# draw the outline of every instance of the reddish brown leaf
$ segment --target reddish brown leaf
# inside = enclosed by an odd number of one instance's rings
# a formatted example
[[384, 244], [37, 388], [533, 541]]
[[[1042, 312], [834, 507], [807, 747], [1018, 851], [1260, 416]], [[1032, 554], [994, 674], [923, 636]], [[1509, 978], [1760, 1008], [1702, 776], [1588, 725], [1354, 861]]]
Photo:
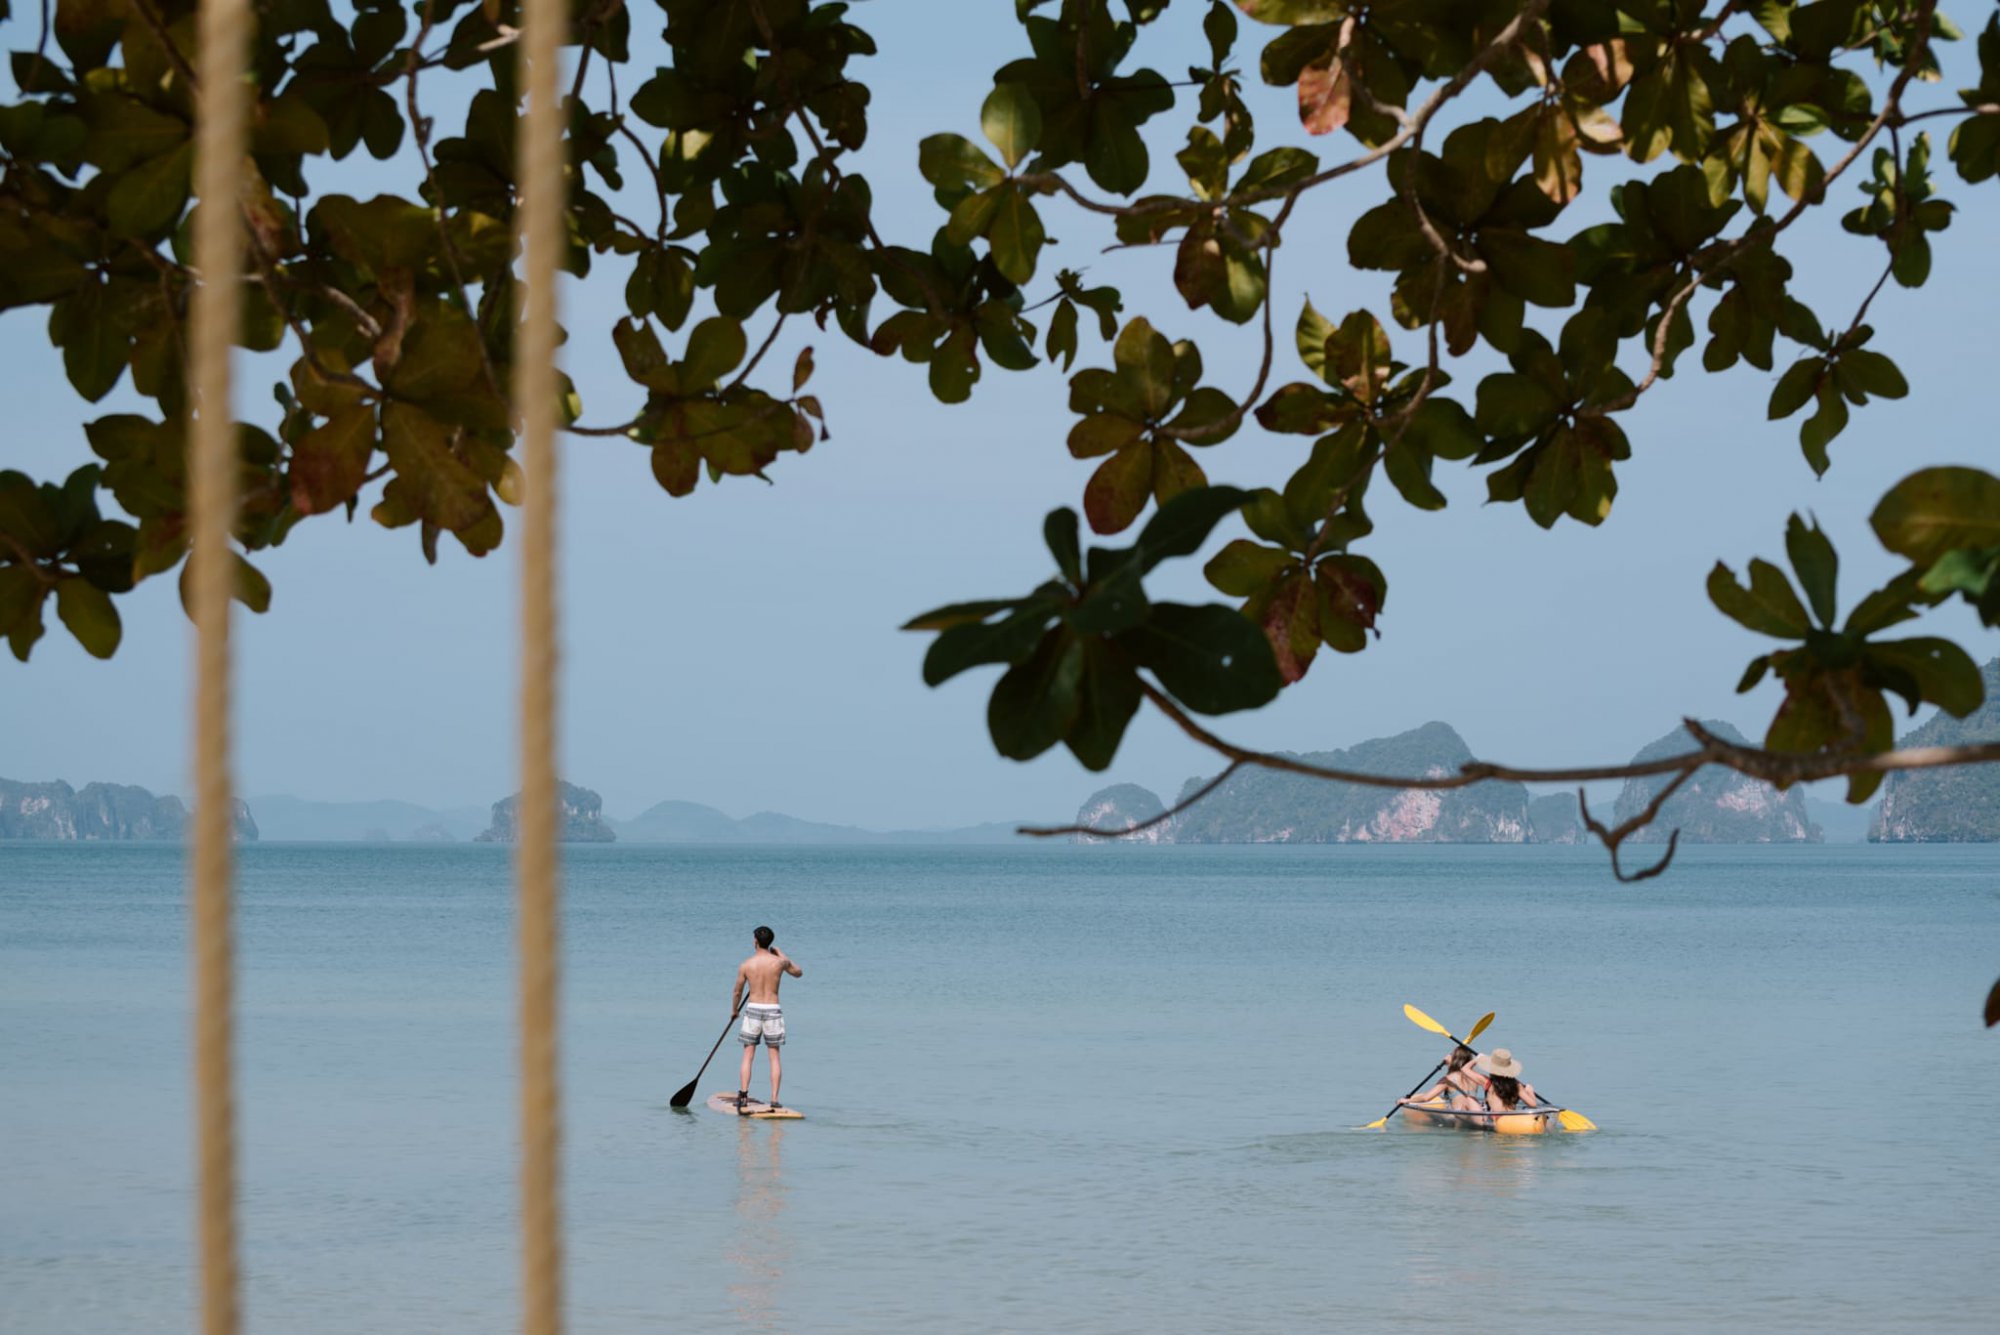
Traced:
[[651, 454], [652, 471], [660, 484], [671, 496], [686, 496], [694, 490], [699, 480], [700, 454], [693, 442], [679, 438], [670, 438], [656, 445]]
[[1345, 56], [1356, 30], [1356, 20], [1349, 16], [1341, 24], [1336, 41], [1330, 54], [1302, 71], [1298, 83], [1301, 122], [1310, 134], [1318, 135], [1336, 132], [1347, 123], [1352, 109], [1354, 72]]
[[1334, 557], [1320, 563], [1316, 573], [1320, 618], [1320, 632], [1330, 646], [1341, 652], [1357, 652], [1366, 645], [1368, 631], [1372, 630], [1380, 610], [1383, 594], [1380, 574], [1371, 561], [1358, 557]]
[[376, 441], [376, 425], [373, 407], [365, 404], [347, 408], [302, 437], [295, 446], [289, 472], [293, 506], [302, 514], [324, 513], [347, 503], [362, 486]]
[[1101, 464], [1088, 483], [1084, 496], [1084, 511], [1093, 531], [1102, 534], [1117, 533], [1129, 526], [1144, 508], [1152, 487], [1154, 460], [1152, 442], [1143, 439], [1115, 453]]
[[1169, 440], [1160, 440], [1154, 447], [1152, 490], [1156, 500], [1162, 505], [1186, 491], [1207, 485], [1205, 471], [1179, 443]]
[[1284, 579], [1263, 605], [1260, 622], [1276, 658], [1280, 672], [1287, 684], [1301, 679], [1307, 672], [1316, 654], [1320, 638], [1320, 620], [1318, 602], [1311, 577], [1301, 571]]
[[1302, 70], [1298, 86], [1301, 123], [1311, 135], [1321, 135], [1339, 131], [1349, 120], [1352, 101], [1352, 85], [1344, 60], [1337, 56]]

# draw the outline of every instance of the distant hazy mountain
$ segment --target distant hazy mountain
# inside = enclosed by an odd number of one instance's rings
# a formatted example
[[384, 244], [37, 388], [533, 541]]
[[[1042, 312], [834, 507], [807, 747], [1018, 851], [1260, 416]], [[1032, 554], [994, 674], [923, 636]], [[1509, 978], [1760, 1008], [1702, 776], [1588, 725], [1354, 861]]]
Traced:
[[[1821, 843], [1824, 832], [1809, 816], [1805, 794], [1796, 787], [1782, 794], [1772, 785], [1712, 764], [1699, 769], [1664, 806], [1655, 822], [1631, 836], [1634, 843], [1665, 843], [1677, 827], [1683, 843]], [[1657, 775], [1627, 780], [1614, 808], [1613, 819], [1621, 822], [1641, 812], [1672, 776]], [[1693, 749], [1695, 742], [1683, 728], [1677, 728], [1639, 751], [1633, 758], [1635, 765]], [[1714, 735], [1734, 744], [1747, 745], [1744, 735], [1726, 722], [1705, 719], [1701, 725]]]
[[[1196, 805], [1140, 836], [1159, 843], [1313, 843], [1392, 842], [1519, 843], [1529, 838], [1528, 795], [1523, 784], [1499, 781], [1453, 790], [1389, 789], [1335, 782], [1259, 768], [1244, 768]], [[1374, 774], [1425, 776], [1451, 774], [1473, 757], [1462, 738], [1448, 725], [1434, 722], [1392, 737], [1371, 740], [1341, 751], [1306, 753], [1296, 758], [1324, 767]], [[1080, 809], [1078, 822], [1113, 827], [1157, 814], [1163, 807], [1156, 795], [1136, 785], [1119, 785], [1093, 794]], [[1182, 787], [1182, 800], [1208, 780], [1196, 777]]]
[[[1868, 837], [1881, 842], [2000, 842], [2000, 765], [1988, 764], [1892, 773], [1884, 783], [1878, 821]], [[1963, 720], [1955, 719], [1940, 711], [1899, 740], [1900, 747], [1957, 745], [2000, 740], [2000, 658], [1983, 668], [1986, 696], [1983, 706]]]
[[1858, 807], [1850, 805], [1833, 796], [1840, 788], [1829, 786], [1829, 798], [1822, 799], [1808, 792], [1805, 797], [1805, 808], [1812, 822], [1820, 826], [1826, 843], [1860, 843], [1868, 840], [1872, 826], [1879, 814], [1880, 802], [1872, 802]]
[[[1111, 786], [1093, 794], [1079, 811], [1074, 823], [1108, 830], [1126, 829], [1155, 818], [1166, 809], [1158, 795], [1140, 785], [1127, 783]], [[1122, 838], [1120, 842], [1149, 843], [1172, 842], [1173, 822], [1167, 821]], [[1105, 842], [1106, 838], [1089, 835], [1076, 835], [1077, 842]]]
[[[0, 779], [0, 839], [79, 841], [179, 840], [185, 837], [189, 812], [178, 796], [157, 796], [142, 787], [92, 782], [79, 791], [62, 781], [31, 783]], [[247, 806], [240, 800], [235, 801], [234, 834], [239, 841], [257, 841], [260, 831]]]
[[976, 844], [1014, 842], [1016, 822], [994, 823], [956, 829], [923, 831], [876, 831], [856, 827], [812, 822], [773, 812], [761, 812], [738, 820], [706, 805], [683, 801], [666, 801], [653, 806], [629, 821], [611, 821], [621, 841], [630, 843], [729, 844]]
[[[603, 819], [600, 794], [559, 780], [557, 796], [559, 807], [557, 840], [566, 843], [609, 843], [616, 841], [617, 835]], [[519, 831], [518, 821], [520, 797], [518, 793], [495, 802], [492, 806], [492, 825], [475, 837], [477, 842], [510, 843], [517, 842]]]
[[289, 796], [266, 796], [250, 799], [265, 841], [299, 842], [377, 840], [383, 837], [396, 841], [443, 842], [472, 839], [488, 825], [488, 809], [474, 807], [440, 810], [397, 800], [358, 802], [317, 802]]
[[1576, 796], [1572, 791], [1533, 797], [1528, 806], [1529, 842], [1551, 844], [1575, 844], [1588, 842], [1590, 837], [1582, 822]]

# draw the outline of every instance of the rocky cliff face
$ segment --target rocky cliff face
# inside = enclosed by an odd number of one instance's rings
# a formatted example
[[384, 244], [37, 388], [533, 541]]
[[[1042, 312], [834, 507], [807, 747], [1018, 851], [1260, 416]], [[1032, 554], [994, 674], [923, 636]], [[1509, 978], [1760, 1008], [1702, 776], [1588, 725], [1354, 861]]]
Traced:
[[[0, 779], [0, 839], [79, 841], [178, 840], [185, 837], [189, 813], [177, 796], [157, 796], [137, 786], [91, 783], [78, 791], [65, 782], [29, 783]], [[259, 832], [246, 804], [237, 800], [234, 813], [234, 836], [239, 841], [256, 841]]]
[[[1868, 836], [1871, 842], [2000, 842], [2000, 766], [1988, 765], [1894, 773], [1885, 780], [1878, 817]], [[1986, 698], [1982, 707], [1962, 721], [1940, 712], [1899, 740], [1899, 746], [1946, 746], [2000, 740], [2000, 658], [1984, 667]]]
[[[616, 841], [616, 834], [604, 821], [601, 810], [601, 797], [593, 791], [562, 782], [557, 786], [560, 806], [558, 838], [562, 842], [607, 843]], [[478, 842], [515, 843], [518, 837], [518, 813], [519, 793], [492, 804], [492, 826], [475, 837]]]
[[1577, 800], [1573, 793], [1556, 793], [1533, 798], [1528, 806], [1529, 842], [1541, 844], [1559, 844], [1570, 845], [1588, 842], [1588, 833], [1582, 823]]
[[[1405, 842], [1520, 843], [1528, 838], [1528, 795], [1519, 783], [1495, 782], [1449, 791], [1401, 790], [1335, 782], [1247, 767], [1194, 807], [1137, 837], [1163, 843], [1401, 843]], [[1448, 724], [1432, 723], [1397, 736], [1369, 741], [1345, 750], [1303, 754], [1297, 758], [1317, 765], [1367, 773], [1443, 776], [1473, 758], [1461, 737]], [[1095, 793], [1079, 812], [1079, 822], [1107, 826], [1151, 817], [1163, 808], [1155, 794], [1131, 784]], [[1194, 777], [1182, 789], [1183, 798], [1208, 780]]]
[[[1135, 784], [1119, 784], [1101, 790], [1090, 797], [1079, 810], [1076, 824], [1106, 829], [1128, 828], [1158, 816], [1166, 808], [1160, 798], [1150, 790]], [[1171, 822], [1163, 822], [1131, 835], [1122, 837], [1118, 842], [1151, 843], [1171, 842]], [[1109, 841], [1089, 835], [1076, 835], [1075, 842], [1096, 843]]]
[[[1665, 805], [1653, 824], [1632, 835], [1632, 843], [1664, 844], [1677, 827], [1683, 843], [1821, 843], [1822, 830], [1810, 820], [1801, 789], [1781, 793], [1771, 785], [1718, 766], [1707, 766], [1697, 771]], [[1641, 812], [1672, 776], [1651, 776], [1627, 780], [1614, 808], [1613, 819], [1619, 823]], [[1696, 744], [1684, 729], [1678, 728], [1638, 751], [1632, 763], [1642, 763], [1689, 750]], [[1724, 721], [1704, 720], [1702, 726], [1717, 736], [1736, 744], [1748, 744], [1742, 733]]]

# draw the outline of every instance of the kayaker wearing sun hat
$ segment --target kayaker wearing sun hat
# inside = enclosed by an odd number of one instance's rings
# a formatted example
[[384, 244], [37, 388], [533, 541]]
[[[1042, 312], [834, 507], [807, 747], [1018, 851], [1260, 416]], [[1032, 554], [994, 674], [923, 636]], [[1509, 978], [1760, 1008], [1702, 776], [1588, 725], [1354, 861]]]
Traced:
[[1500, 1048], [1478, 1059], [1474, 1067], [1488, 1077], [1487, 1101], [1490, 1110], [1497, 1113], [1538, 1106], [1540, 1101], [1532, 1086], [1521, 1081], [1522, 1066], [1509, 1049]]

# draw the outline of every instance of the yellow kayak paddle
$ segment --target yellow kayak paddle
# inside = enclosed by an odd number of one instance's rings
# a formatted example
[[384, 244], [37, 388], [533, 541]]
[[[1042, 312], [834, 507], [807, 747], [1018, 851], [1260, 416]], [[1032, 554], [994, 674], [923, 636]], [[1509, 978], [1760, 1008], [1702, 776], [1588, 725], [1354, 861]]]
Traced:
[[[1420, 1027], [1444, 1036], [1469, 1048], [1471, 1040], [1485, 1027], [1484, 1023], [1474, 1028], [1465, 1040], [1459, 1040], [1433, 1018], [1413, 1005], [1405, 1004], [1404, 1009], [1407, 1018]], [[1562, 1109], [1557, 1118], [1566, 1131], [1577, 1132], [1598, 1130], [1596, 1124], [1583, 1114], [1571, 1109]]]
[[[1389, 1117], [1394, 1115], [1401, 1110], [1403, 1104], [1400, 1100], [1388, 1113], [1363, 1127], [1357, 1129], [1383, 1129]], [[1406, 1095], [1405, 1099], [1412, 1097], [1432, 1080], [1440, 1069], [1445, 1065], [1445, 1061], [1440, 1061], [1437, 1066]], [[1495, 1020], [1495, 1013], [1490, 1012], [1477, 1022], [1470, 1032], [1469, 1037], [1475, 1037], [1486, 1029]], [[1410, 1014], [1413, 1019], [1422, 1013], [1406, 1006], [1406, 1013]]]

